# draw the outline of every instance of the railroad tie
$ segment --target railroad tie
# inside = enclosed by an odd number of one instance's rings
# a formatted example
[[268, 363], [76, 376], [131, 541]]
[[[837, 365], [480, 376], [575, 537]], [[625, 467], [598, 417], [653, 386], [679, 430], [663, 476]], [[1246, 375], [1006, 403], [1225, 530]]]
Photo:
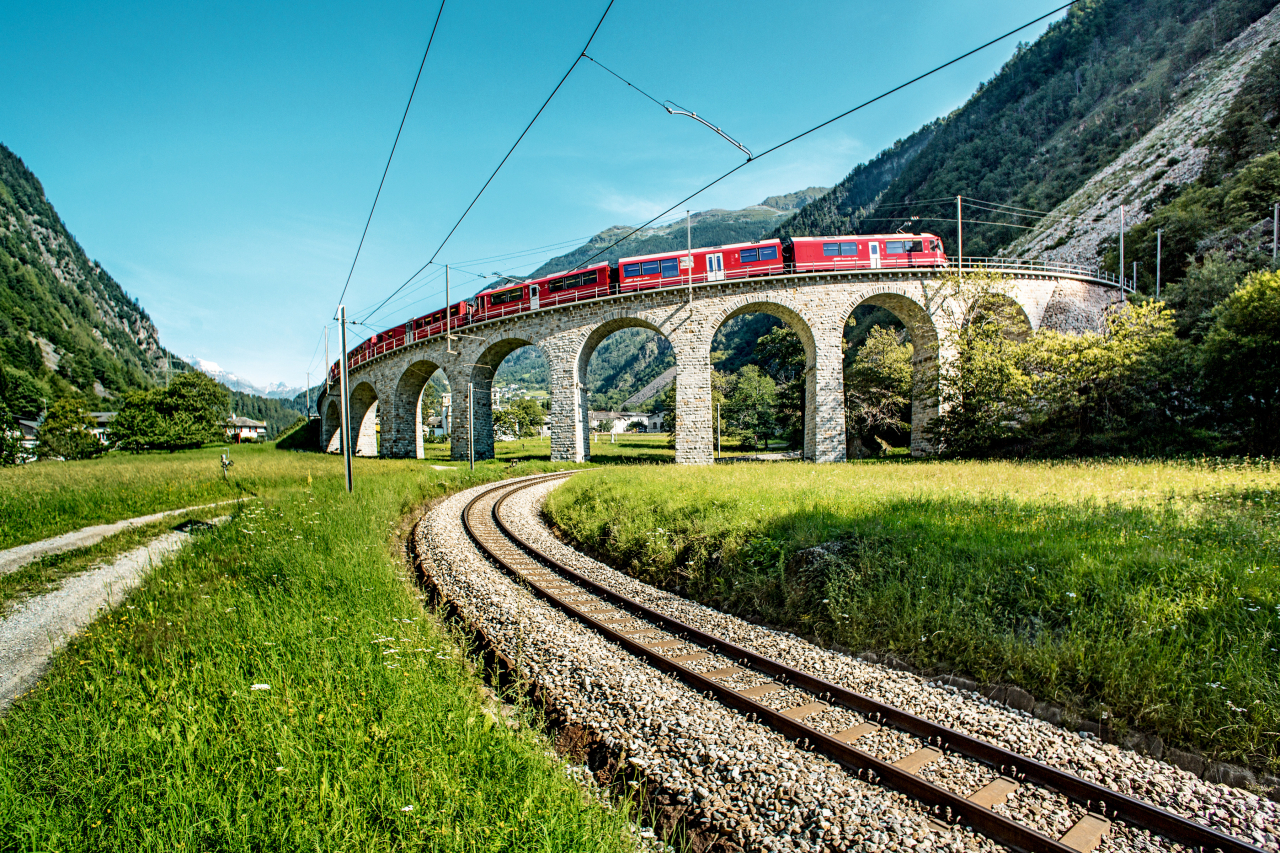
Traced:
[[893, 766], [913, 774], [942, 756], [942, 752], [932, 747], [925, 746], [894, 762]]
[[978, 805], [988, 808], [1004, 802], [1009, 795], [1018, 789], [1019, 784], [1015, 781], [1006, 777], [998, 777], [979, 790], [970, 795], [968, 799]]
[[864, 722], [838, 733], [833, 736], [836, 739], [847, 744], [855, 741], [860, 738], [878, 731], [879, 726], [868, 722]]
[[630, 638], [637, 638], [648, 635], [656, 635], [660, 633], [658, 630], [651, 628], [642, 628], [644, 629], [622, 631], [621, 634]]
[[738, 691], [740, 694], [749, 698], [757, 698], [772, 693], [780, 691], [784, 689], [782, 685], [775, 682], [769, 682], [764, 684]]
[[649, 649], [654, 650], [659, 650], [681, 646], [687, 643], [683, 640], [665, 640], [667, 641], [649, 642], [642, 643]]
[[1111, 826], [1111, 822], [1106, 818], [1093, 814], [1087, 814], [1062, 836], [1060, 843], [1083, 853], [1088, 853], [1099, 845]]
[[697, 653], [684, 655], [671, 658], [670, 661], [678, 663], [687, 663], [703, 659], [709, 657], [709, 654], [701, 652]]
[[704, 674], [706, 677], [714, 679], [722, 679], [734, 676], [740, 673], [747, 671], [743, 668], [735, 666], [728, 666], [705, 673]]
[[830, 707], [827, 703], [821, 702], [812, 702], [800, 706], [782, 711], [782, 714], [796, 720], [803, 720], [809, 716], [820, 713], [826, 710]]

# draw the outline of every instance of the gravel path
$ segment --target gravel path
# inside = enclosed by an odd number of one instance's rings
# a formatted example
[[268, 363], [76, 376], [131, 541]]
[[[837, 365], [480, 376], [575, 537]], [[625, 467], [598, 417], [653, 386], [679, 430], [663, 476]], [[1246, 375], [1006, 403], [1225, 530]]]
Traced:
[[45, 555], [90, 546], [109, 536], [130, 528], [144, 525], [169, 517], [199, 510], [212, 508], [239, 501], [235, 499], [206, 505], [174, 510], [124, 520], [110, 524], [90, 526], [43, 540], [0, 551], [0, 575], [10, 573]]
[[[19, 602], [11, 607], [0, 622], [0, 713], [34, 684], [46, 669], [55, 652], [103, 611], [118, 605], [140, 582], [150, 568], [177, 551], [191, 538], [188, 532], [175, 531], [159, 536], [148, 544], [124, 553], [112, 563], [68, 578], [56, 590]], [[225, 517], [211, 523], [222, 523]]]
[[[537, 485], [510, 499], [504, 507], [504, 521], [531, 544], [593, 580], [689, 624], [879, 700], [1020, 753], [1134, 797], [1138, 797], [1271, 850], [1280, 850], [1280, 815], [1276, 803], [1242, 790], [1205, 782], [1176, 767], [1098, 741], [1095, 737], [1069, 732], [975, 694], [929, 683], [912, 675], [824, 650], [791, 635], [755, 626], [634, 580], [571, 549], [553, 537], [540, 516], [544, 496], [559, 483]], [[950, 756], [921, 772], [928, 779], [966, 793], [988, 782], [995, 774], [982, 766]], [[1044, 800], [1047, 794], [1024, 787], [996, 810], [1051, 832], [1058, 824], [1049, 814], [1067, 810]], [[1144, 849], [1153, 846], [1166, 849], [1168, 844], [1118, 824], [1100, 849]], [[874, 737], [858, 743], [883, 757], [895, 758], [915, 748], [904, 735], [883, 730]], [[831, 727], [848, 724], [831, 713], [810, 720], [824, 728], [823, 717], [832, 716]]]

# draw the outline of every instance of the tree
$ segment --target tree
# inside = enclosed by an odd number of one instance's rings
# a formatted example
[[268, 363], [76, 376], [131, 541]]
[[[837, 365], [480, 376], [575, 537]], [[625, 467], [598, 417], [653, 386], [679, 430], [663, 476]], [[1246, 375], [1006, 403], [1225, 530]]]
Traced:
[[0, 400], [0, 467], [16, 465], [22, 457], [21, 433], [16, 422], [11, 415], [3, 400]]
[[517, 430], [514, 434], [523, 437], [533, 437], [538, 435], [541, 429], [546, 412], [537, 401], [529, 398], [523, 398], [510, 402], [508, 409], [514, 417]]
[[777, 397], [775, 416], [776, 427], [791, 445], [803, 445], [805, 426], [805, 401], [806, 387], [805, 368], [806, 358], [803, 344], [794, 330], [783, 324], [757, 339], [755, 352], [761, 366], [775, 380]]
[[872, 442], [876, 437], [886, 434], [894, 436], [910, 430], [909, 417], [913, 391], [912, 345], [903, 341], [901, 334], [877, 325], [871, 329], [863, 345], [858, 350], [845, 372], [846, 424], [850, 455], [865, 455], [877, 453], [877, 449]]
[[498, 435], [508, 436], [515, 438], [520, 436], [520, 426], [514, 412], [510, 408], [494, 411], [492, 417], [492, 423], [496, 439]]
[[753, 449], [757, 449], [762, 440], [767, 447], [767, 438], [773, 434], [775, 422], [774, 412], [777, 402], [777, 386], [772, 378], [755, 365], [748, 364], [741, 369], [726, 408], [729, 409], [727, 420], [731, 432], [743, 438], [750, 438]]
[[135, 452], [156, 449], [173, 451], [195, 447], [225, 438], [229, 403], [228, 390], [201, 372], [188, 372], [175, 377], [167, 388], [133, 393], [126, 396], [111, 429], [112, 435], [121, 448]]
[[[1030, 380], [1023, 369], [1020, 337], [1027, 324], [1016, 305], [1001, 293], [1007, 281], [1002, 275], [976, 272], [967, 274], [962, 281], [956, 274], [945, 276], [941, 287], [963, 310], [959, 325], [945, 334], [944, 349], [950, 349], [954, 357], [947, 362], [938, 377], [940, 416], [933, 421], [929, 431], [939, 447], [947, 452], [961, 454], [983, 454], [1000, 448], [1018, 433], [1027, 412]], [[916, 377], [923, 390], [932, 383], [932, 377]]]
[[1225, 414], [1236, 422], [1246, 449], [1251, 452], [1270, 455], [1280, 451], [1280, 419], [1276, 411], [1280, 396], [1280, 272], [1250, 274], [1240, 289], [1229, 296], [1216, 310], [1214, 323], [1204, 342], [1202, 362], [1210, 384], [1224, 404]]
[[67, 460], [77, 460], [93, 458], [105, 452], [107, 448], [91, 430], [97, 423], [79, 399], [68, 397], [56, 401], [50, 408], [39, 430], [36, 452], [39, 459], [57, 458]]

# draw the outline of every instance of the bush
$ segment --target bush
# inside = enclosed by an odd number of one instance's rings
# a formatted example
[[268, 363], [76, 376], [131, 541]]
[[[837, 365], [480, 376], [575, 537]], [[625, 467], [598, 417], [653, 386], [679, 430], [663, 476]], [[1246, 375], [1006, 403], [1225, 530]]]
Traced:
[[154, 389], [127, 395], [112, 425], [112, 436], [121, 448], [134, 452], [158, 449], [172, 451], [197, 447], [205, 443], [225, 439], [229, 397], [225, 388], [203, 373], [191, 372], [175, 377], [167, 389]]
[[90, 429], [97, 424], [82, 402], [74, 398], [62, 398], [51, 406], [39, 431], [36, 452], [39, 459], [82, 460], [102, 455], [108, 449]]
[[1216, 311], [1214, 324], [1205, 340], [1202, 359], [1206, 375], [1223, 405], [1223, 414], [1237, 426], [1245, 449], [1253, 453], [1272, 455], [1280, 450], [1280, 420], [1275, 409], [1280, 398], [1280, 272], [1250, 274], [1242, 287], [1226, 299]]

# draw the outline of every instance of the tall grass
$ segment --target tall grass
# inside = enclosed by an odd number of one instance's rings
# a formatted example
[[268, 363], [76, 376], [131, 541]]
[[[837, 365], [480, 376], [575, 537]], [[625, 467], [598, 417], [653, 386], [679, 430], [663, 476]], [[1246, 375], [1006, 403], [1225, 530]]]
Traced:
[[234, 463], [224, 481], [219, 457], [225, 448], [216, 446], [178, 453], [147, 453], [135, 455], [116, 451], [98, 459], [77, 462], [43, 461], [0, 470], [0, 549], [46, 538], [86, 526], [253, 495], [304, 483], [307, 476], [333, 472], [341, 461], [327, 455], [278, 453], [272, 444], [233, 446], [229, 452]]
[[[482, 465], [475, 473], [435, 471], [417, 462], [368, 462], [359, 468], [356, 493], [348, 497], [334, 468], [318, 473], [312, 458], [311, 485], [269, 494], [153, 571], [119, 610], [101, 619], [57, 657], [50, 673], [0, 721], [0, 850], [418, 850], [615, 851], [629, 848], [625, 815], [586, 798], [548, 753], [545, 740], [530, 730], [512, 731], [487, 717], [471, 667], [398, 575], [389, 539], [403, 513], [436, 495], [503, 475], [500, 464]], [[298, 461], [261, 461], [286, 475]]]
[[[1227, 759], [1280, 768], [1280, 505], [1280, 473], [1265, 463], [1088, 463], [932, 462], [603, 470], [575, 478], [552, 494], [547, 511], [561, 528], [630, 573], [726, 609], [859, 649], [889, 651], [927, 670], [965, 671], [984, 681], [1012, 683], [1092, 717], [1156, 733], [1175, 743], [1196, 745]], [[804, 550], [832, 542], [823, 552]]]

